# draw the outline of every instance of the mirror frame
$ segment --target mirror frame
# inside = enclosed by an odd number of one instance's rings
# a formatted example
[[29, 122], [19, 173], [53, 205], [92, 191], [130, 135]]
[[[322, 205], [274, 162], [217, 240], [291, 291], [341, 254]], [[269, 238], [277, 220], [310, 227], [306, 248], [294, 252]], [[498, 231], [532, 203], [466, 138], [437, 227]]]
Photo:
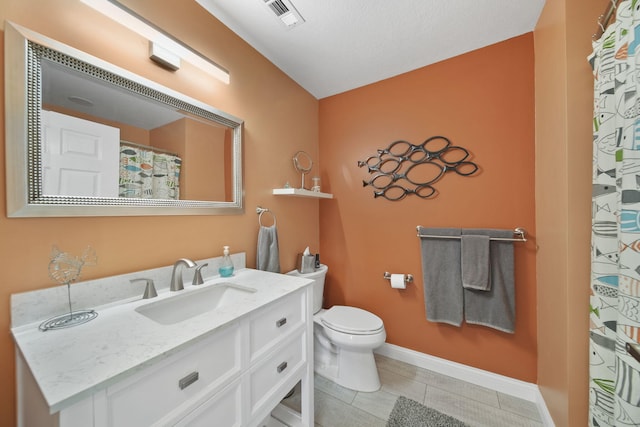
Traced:
[[[243, 200], [244, 196], [242, 158], [243, 121], [194, 99], [78, 50], [20, 26], [10, 21], [5, 21], [5, 132], [7, 217], [135, 216], [158, 215], [228, 215], [244, 213]], [[121, 89], [140, 94], [157, 101], [229, 127], [232, 131], [232, 188], [233, 202], [206, 201], [104, 197], [52, 196], [42, 194], [41, 126], [42, 85], [41, 62], [43, 58], [116, 85]]]

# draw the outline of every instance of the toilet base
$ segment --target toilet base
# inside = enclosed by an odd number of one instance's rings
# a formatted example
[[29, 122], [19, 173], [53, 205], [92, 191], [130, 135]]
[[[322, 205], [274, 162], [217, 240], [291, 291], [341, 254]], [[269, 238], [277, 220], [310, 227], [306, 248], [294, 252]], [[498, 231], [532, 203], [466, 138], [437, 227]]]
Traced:
[[380, 382], [373, 351], [385, 342], [386, 334], [384, 328], [369, 334], [351, 334], [337, 331], [323, 325], [322, 317], [326, 310], [322, 310], [314, 315], [314, 372], [348, 389], [365, 392], [373, 392], [380, 389]]
[[314, 369], [316, 373], [336, 383], [341, 386], [352, 390], [366, 392], [373, 392], [379, 390], [381, 386], [375, 361], [372, 350], [363, 352], [339, 349], [332, 364], [316, 363]]

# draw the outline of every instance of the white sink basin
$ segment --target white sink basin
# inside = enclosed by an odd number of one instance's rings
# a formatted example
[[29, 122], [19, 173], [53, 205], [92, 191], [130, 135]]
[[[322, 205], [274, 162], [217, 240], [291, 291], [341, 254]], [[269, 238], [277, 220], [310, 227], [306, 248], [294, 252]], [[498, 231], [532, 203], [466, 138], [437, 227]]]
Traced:
[[137, 307], [135, 311], [148, 318], [158, 323], [165, 325], [175, 324], [215, 309], [219, 307], [235, 303], [250, 294], [256, 292], [256, 289], [232, 283], [224, 282], [210, 285], [202, 289], [190, 291], [182, 291], [183, 293], [158, 301]]

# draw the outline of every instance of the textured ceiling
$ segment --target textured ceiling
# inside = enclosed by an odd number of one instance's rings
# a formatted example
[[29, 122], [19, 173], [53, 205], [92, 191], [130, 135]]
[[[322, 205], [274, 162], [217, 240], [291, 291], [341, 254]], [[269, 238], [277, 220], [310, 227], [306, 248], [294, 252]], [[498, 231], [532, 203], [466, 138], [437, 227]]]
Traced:
[[195, 0], [313, 95], [319, 99], [372, 83], [489, 45], [532, 31], [544, 6], [544, 0], [344, 0], [284, 0], [285, 4], [294, 6], [305, 22], [289, 29], [264, 2], [272, 0]]

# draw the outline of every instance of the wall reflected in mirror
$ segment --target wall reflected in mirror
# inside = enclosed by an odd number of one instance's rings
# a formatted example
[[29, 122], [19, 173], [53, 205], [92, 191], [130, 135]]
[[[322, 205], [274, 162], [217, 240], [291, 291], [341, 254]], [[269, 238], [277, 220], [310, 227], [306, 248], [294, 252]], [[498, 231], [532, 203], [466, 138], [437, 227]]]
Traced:
[[220, 124], [202, 119], [116, 87], [48, 60], [42, 60], [42, 157], [43, 195], [49, 195], [219, 201], [232, 201], [231, 178], [232, 130]]

